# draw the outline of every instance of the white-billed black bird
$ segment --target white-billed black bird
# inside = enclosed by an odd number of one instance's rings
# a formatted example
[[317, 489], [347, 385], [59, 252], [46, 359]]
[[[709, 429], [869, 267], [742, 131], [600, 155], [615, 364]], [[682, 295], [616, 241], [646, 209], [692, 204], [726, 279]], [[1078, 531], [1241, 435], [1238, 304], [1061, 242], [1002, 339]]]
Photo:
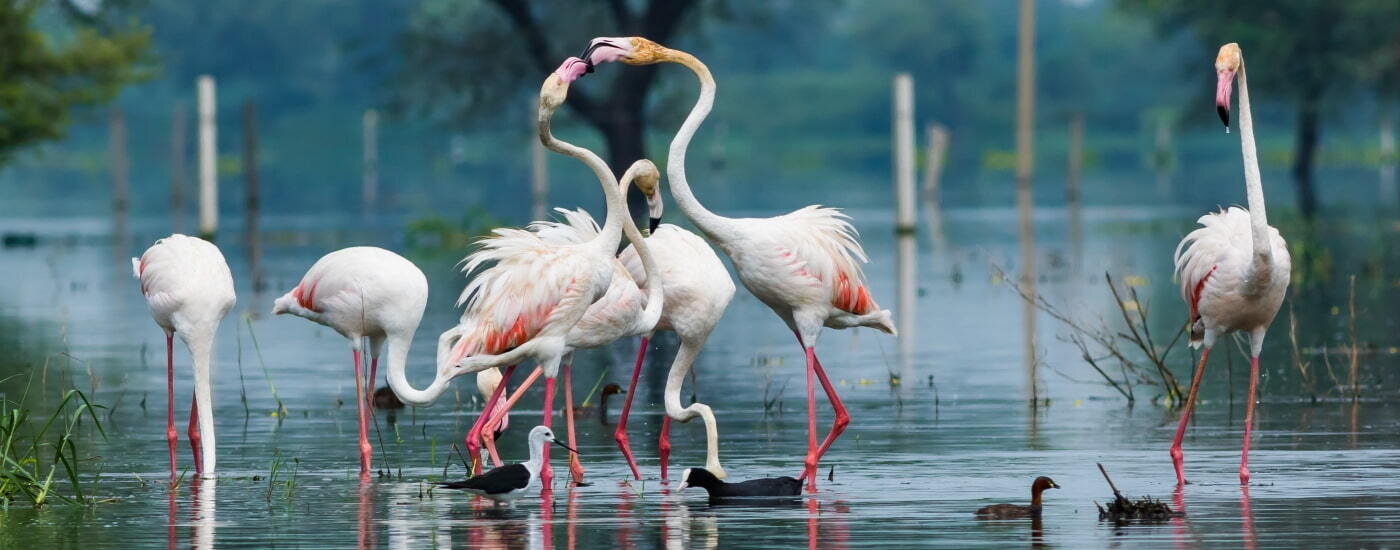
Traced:
[[795, 478], [789, 477], [763, 478], [734, 483], [726, 483], [704, 468], [687, 468], [683, 472], [679, 488], [683, 490], [688, 487], [699, 487], [707, 490], [711, 504], [722, 503], [728, 501], [741, 502], [747, 500], [774, 499], [788, 499], [800, 496], [802, 482]]
[[452, 482], [437, 482], [439, 487], [467, 492], [493, 500], [498, 504], [504, 503], [508, 505], [537, 485], [545, 447], [552, 442], [571, 452], [578, 452], [556, 439], [550, 428], [541, 425], [532, 429], [528, 436], [530, 459], [524, 463], [511, 464], [492, 469], [484, 473], [462, 481]]

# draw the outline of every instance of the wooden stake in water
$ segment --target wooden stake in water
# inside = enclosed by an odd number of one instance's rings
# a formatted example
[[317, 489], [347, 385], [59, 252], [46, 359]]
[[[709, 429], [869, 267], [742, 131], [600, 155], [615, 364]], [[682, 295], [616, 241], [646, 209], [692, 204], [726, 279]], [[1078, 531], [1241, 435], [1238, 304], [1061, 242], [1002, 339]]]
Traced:
[[216, 94], [214, 77], [202, 74], [197, 80], [198, 120], [199, 231], [202, 238], [212, 240], [217, 231], [218, 221], [217, 151], [216, 132]]
[[941, 213], [941, 178], [946, 162], [946, 155], [949, 139], [949, 132], [942, 124], [931, 123], [926, 126], [926, 164], [923, 176], [922, 198], [924, 205], [924, 214], [927, 219], [935, 252], [946, 249], [946, 240], [943, 233]]
[[1032, 181], [1033, 161], [1033, 138], [1035, 75], [1035, 55], [1034, 51], [1035, 23], [1034, 0], [1021, 0], [1019, 8], [1016, 119], [1016, 190], [1021, 248], [1021, 284], [1028, 296], [1023, 305], [1023, 350], [1026, 366], [1029, 401], [1034, 402], [1038, 397], [1035, 351], [1035, 259], [1034, 236], [1032, 221], [1033, 209]]
[[899, 344], [902, 379], [912, 379], [912, 367], [915, 343], [917, 267], [917, 244], [915, 239], [917, 219], [917, 202], [915, 190], [915, 166], [913, 79], [908, 73], [900, 73], [893, 78], [893, 163], [896, 203], [897, 277], [897, 325], [900, 331]]
[[[544, 220], [548, 214], [549, 184], [547, 165], [547, 152], [539, 139], [531, 139], [531, 161], [532, 165], [531, 176], [532, 220]], [[532, 108], [531, 113], [536, 112]]]
[[179, 233], [184, 231], [185, 211], [186, 141], [186, 111], [184, 102], [177, 102], [172, 110], [171, 125], [169, 170], [170, 184], [170, 202], [169, 207], [171, 212], [173, 232]]
[[126, 147], [126, 128], [124, 114], [120, 106], [113, 106], [109, 113], [109, 167], [112, 186], [112, 200], [113, 210], [118, 220], [123, 220], [128, 212], [129, 204], [129, 174]]
[[260, 209], [260, 183], [258, 159], [258, 133], [256, 104], [249, 99], [242, 104], [243, 145], [242, 168], [244, 184], [244, 235], [253, 289], [260, 292], [264, 285], [261, 267], [261, 249], [259, 229]]
[[1083, 151], [1083, 113], [1075, 112], [1069, 120], [1066, 184], [1066, 200], [1069, 228], [1071, 267], [1077, 273], [1081, 264], [1082, 254], [1081, 209], [1081, 199], [1080, 180], [1082, 171]]
[[1383, 207], [1394, 207], [1400, 200], [1400, 192], [1397, 188], [1397, 157], [1395, 129], [1393, 123], [1391, 108], [1383, 107], [1380, 117], [1379, 146], [1380, 156], [1379, 183], [1380, 197]]
[[376, 109], [368, 109], [362, 114], [362, 213], [367, 216], [372, 212], [378, 196], [379, 163], [378, 136], [379, 115]]

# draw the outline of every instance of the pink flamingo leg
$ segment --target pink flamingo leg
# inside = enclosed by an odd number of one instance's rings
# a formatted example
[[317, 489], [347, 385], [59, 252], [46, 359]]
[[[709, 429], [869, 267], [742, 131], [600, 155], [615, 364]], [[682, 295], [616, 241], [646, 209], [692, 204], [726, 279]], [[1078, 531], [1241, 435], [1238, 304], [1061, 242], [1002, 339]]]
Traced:
[[[819, 461], [849, 425], [850, 418], [848, 413], [830, 381], [814, 351], [810, 350], [815, 372], [833, 408], [835, 418], [832, 429], [827, 435], [816, 452], [816, 460], [810, 466], [809, 470], [813, 475], [809, 480], [811, 488], [815, 488], [816, 461]], [[811, 398], [811, 389], [809, 380], [809, 401]]]
[[[546, 377], [544, 395], [542, 425], [552, 428], [552, 418], [553, 414], [552, 407], [555, 390], [555, 379], [551, 377]], [[540, 473], [542, 488], [542, 492], [548, 492], [552, 490], [553, 473], [550, 464], [550, 445], [545, 445], [542, 456], [543, 459]]]
[[[634, 368], [624, 400], [624, 404], [614, 434], [614, 438], [625, 458], [636, 480], [641, 480], [640, 474], [632, 452], [630, 448], [626, 427], [633, 399], [636, 393], [636, 387], [649, 343], [648, 337], [642, 337]], [[665, 462], [663, 458], [663, 473]]]
[[505, 403], [494, 413], [483, 428], [482, 437], [494, 463], [495, 467], [499, 467], [503, 464], [494, 444], [496, 431], [498, 430], [503, 418], [523, 395], [525, 391], [535, 383], [543, 372], [540, 367], [536, 367]]
[[1184, 476], [1184, 455], [1181, 448], [1182, 441], [1190, 419], [1204, 370], [1211, 350], [1207, 347], [1203, 349], [1201, 357], [1194, 373], [1191, 385], [1189, 389], [1186, 403], [1169, 453], [1172, 459], [1176, 475], [1178, 488], [1187, 483]]
[[375, 390], [376, 390], [377, 370], [378, 357], [372, 357], [371, 359], [370, 374], [367, 385], [366, 398], [372, 405], [373, 401], [372, 397]]
[[815, 363], [814, 348], [805, 347], [806, 371], [807, 426], [808, 436], [808, 448], [806, 457], [804, 461], [804, 469], [798, 480], [808, 479], [808, 489], [815, 490], [815, 473], [818, 461], [816, 454], [817, 447], [816, 436]]
[[1250, 380], [1248, 390], [1248, 397], [1245, 420], [1245, 428], [1239, 474], [1241, 485], [1249, 485], [1250, 473], [1248, 467], [1248, 457], [1251, 441], [1251, 435], [1254, 418], [1257, 384], [1259, 372], [1259, 357], [1251, 357], [1250, 372]]
[[669, 435], [672, 419], [669, 415], [664, 415], [658, 445], [658, 453], [660, 464], [661, 480], [668, 480], [668, 466], [669, 456], [672, 448], [669, 439]]
[[[567, 429], [568, 445], [577, 450], [574, 420], [574, 408], [571, 387], [571, 365], [565, 364], [562, 368], [565, 399], [565, 414]], [[574, 484], [579, 485], [584, 485], [584, 470], [579, 461], [576, 453], [569, 453], [570, 473]]]
[[166, 437], [168, 444], [170, 471], [170, 478], [172, 482], [176, 479], [176, 452], [178, 440], [178, 434], [175, 428], [174, 414], [173, 343], [173, 334], [167, 333], [166, 339], [167, 355], [167, 388], [168, 408]]
[[359, 430], [359, 443], [360, 473], [362, 478], [368, 477], [371, 467], [372, 447], [368, 438], [368, 409], [364, 389], [363, 369], [361, 363], [361, 354], [359, 349], [353, 351], [356, 388], [356, 400], [358, 412]]
[[190, 415], [187, 432], [190, 443], [195, 464], [196, 475], [203, 475], [201, 440], [198, 421], [198, 408], [197, 401], [193, 395], [192, 396]]
[[481, 471], [480, 447], [481, 445], [482, 431], [502, 397], [515, 368], [514, 364], [504, 370], [501, 380], [487, 402], [483, 410], [476, 420], [466, 436], [465, 443], [471, 462], [471, 475], [479, 475]]

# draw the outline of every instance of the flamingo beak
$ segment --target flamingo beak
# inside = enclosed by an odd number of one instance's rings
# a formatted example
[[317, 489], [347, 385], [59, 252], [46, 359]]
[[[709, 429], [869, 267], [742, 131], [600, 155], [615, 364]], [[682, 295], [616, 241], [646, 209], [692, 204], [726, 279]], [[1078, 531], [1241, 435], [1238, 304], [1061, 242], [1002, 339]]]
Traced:
[[575, 454], [579, 454], [577, 450], [556, 439], [552, 439], [553, 443]]
[[1231, 94], [1235, 71], [1231, 70], [1221, 70], [1216, 73], [1218, 74], [1216, 97], [1216, 109], [1219, 116], [1228, 133], [1229, 125], [1229, 118]]

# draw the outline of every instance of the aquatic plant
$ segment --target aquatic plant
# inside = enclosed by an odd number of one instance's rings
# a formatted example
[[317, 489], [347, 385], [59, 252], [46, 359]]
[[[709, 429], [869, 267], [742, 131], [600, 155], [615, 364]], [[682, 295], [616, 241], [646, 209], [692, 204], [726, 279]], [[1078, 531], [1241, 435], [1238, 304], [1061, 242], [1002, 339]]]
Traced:
[[[0, 506], [9, 507], [12, 503], [26, 501], [36, 507], [44, 506], [52, 497], [71, 504], [88, 504], [80, 472], [76, 438], [83, 416], [88, 417], [105, 441], [106, 435], [95, 409], [102, 408], [92, 404], [82, 391], [75, 389], [68, 390], [48, 417], [37, 416], [25, 406], [28, 390], [28, 385], [19, 402], [0, 398]], [[60, 476], [59, 481], [66, 478], [72, 490], [71, 495], [59, 492], [54, 479]]]
[[1099, 511], [1099, 521], [1112, 521], [1118, 524], [1136, 522], [1149, 523], [1163, 521], [1175, 517], [1180, 517], [1185, 514], [1174, 510], [1168, 505], [1162, 501], [1145, 496], [1137, 500], [1130, 500], [1122, 496], [1100, 462], [1096, 463], [1098, 467], [1114, 494], [1114, 498], [1106, 507], [1094, 502]]
[[[1126, 330], [1112, 328], [1104, 318], [1087, 321], [1073, 317], [1048, 301], [1043, 294], [1030, 295], [997, 266], [991, 266], [996, 274], [1023, 299], [1031, 303], [1034, 307], [1070, 329], [1067, 339], [1079, 348], [1084, 361], [1110, 385], [1131, 403], [1137, 399], [1132, 389], [1135, 383], [1155, 384], [1163, 388], [1168, 404], [1178, 404], [1184, 401], [1184, 393], [1178, 381], [1166, 364], [1167, 358], [1185, 332], [1185, 324], [1180, 326], [1170, 341], [1164, 346], [1157, 343], [1150, 330], [1148, 306], [1131, 284], [1122, 292], [1111, 275], [1106, 272], [1104, 276]], [[1109, 372], [1110, 363], [1116, 363], [1117, 377]]]

